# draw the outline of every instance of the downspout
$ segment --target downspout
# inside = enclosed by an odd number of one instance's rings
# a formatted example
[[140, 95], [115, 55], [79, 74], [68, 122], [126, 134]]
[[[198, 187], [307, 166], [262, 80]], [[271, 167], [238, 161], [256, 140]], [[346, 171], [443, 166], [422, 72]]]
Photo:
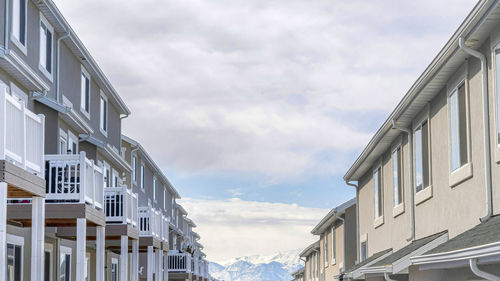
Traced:
[[384, 272], [384, 277], [385, 281], [398, 281], [394, 279], [392, 279], [389, 277], [389, 273], [385, 272]]
[[57, 51], [56, 72], [57, 70], [56, 77], [56, 101], [59, 102], [60, 102], [60, 45], [62, 40], [68, 38], [70, 35], [70, 33], [67, 33], [62, 36], [58, 38], [57, 43]]
[[9, 53], [9, 1], [6, 0], [4, 8], [5, 8], [4, 14], [4, 51], [2, 55], [5, 55]]
[[347, 180], [346, 179], [346, 184], [355, 188], [356, 190], [356, 260], [355, 264], [359, 263], [360, 261], [360, 251], [359, 246], [360, 248], [359, 241], [360, 234], [359, 229], [359, 192], [358, 185], [353, 183], [351, 183]]
[[472, 272], [479, 277], [483, 278], [487, 280], [494, 281], [500, 281], [500, 277], [484, 271], [480, 270], [477, 265], [477, 259], [474, 258], [469, 260], [469, 264]]
[[488, 88], [487, 65], [487, 61], [485, 55], [477, 51], [465, 46], [465, 40], [462, 36], [459, 40], [459, 45], [460, 49], [474, 57], [478, 58], [481, 62], [482, 79], [483, 115], [483, 121], [484, 157], [485, 172], [486, 192], [486, 206], [487, 212], [485, 216], [480, 219], [483, 222], [488, 220], [492, 216], [493, 212], [492, 186], [491, 169], [490, 137], [489, 112]]
[[343, 226], [343, 238], [342, 238], [344, 243], [343, 260], [343, 267], [345, 267], [340, 270], [345, 271], [346, 263], [346, 250], [345, 252], [346, 247], [345, 243], [346, 239], [346, 228], [345, 219], [336, 215], [338, 214], [335, 211], [333, 214], [334, 217], [342, 222]]
[[410, 208], [410, 235], [407, 239], [407, 241], [413, 241], [415, 238], [415, 213], [414, 194], [413, 165], [413, 134], [411, 130], [407, 128], [396, 125], [396, 120], [392, 120], [393, 129], [396, 129], [406, 133], [408, 137], [409, 157], [409, 186]]

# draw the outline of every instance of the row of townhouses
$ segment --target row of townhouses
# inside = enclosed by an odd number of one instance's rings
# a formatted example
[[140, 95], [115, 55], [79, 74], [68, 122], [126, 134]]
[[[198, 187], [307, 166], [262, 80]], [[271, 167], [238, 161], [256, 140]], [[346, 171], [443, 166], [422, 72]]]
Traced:
[[412, 86], [346, 173], [343, 180], [356, 191], [356, 197], [331, 211], [311, 232], [319, 238], [301, 253], [306, 266], [292, 275], [297, 281], [359, 280], [465, 281], [480, 280], [500, 280], [500, 1], [480, 0], [454, 34]]
[[208, 264], [193, 221], [188, 218], [185, 209], [177, 203], [178, 193], [141, 144], [122, 134], [122, 120], [130, 115], [130, 111], [63, 16], [51, 0], [0, 0], [0, 7], [0, 189], [0, 280], [15, 281], [149, 281], [186, 280], [209, 281]]

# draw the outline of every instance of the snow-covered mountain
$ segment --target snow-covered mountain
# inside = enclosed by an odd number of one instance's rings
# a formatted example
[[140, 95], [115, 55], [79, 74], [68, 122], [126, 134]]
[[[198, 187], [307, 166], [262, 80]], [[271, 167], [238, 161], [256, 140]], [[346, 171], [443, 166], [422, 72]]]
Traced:
[[215, 278], [219, 280], [230, 281], [288, 281], [292, 279], [291, 273], [303, 266], [303, 262], [300, 260], [299, 255], [301, 249], [298, 250], [288, 251], [269, 256], [257, 255], [235, 258], [220, 264], [212, 262], [210, 263], [209, 268], [210, 274]]

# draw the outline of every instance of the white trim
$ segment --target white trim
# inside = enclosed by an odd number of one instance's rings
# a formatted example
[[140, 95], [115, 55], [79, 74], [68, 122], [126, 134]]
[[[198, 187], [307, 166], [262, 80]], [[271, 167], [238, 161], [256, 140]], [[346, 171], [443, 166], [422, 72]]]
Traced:
[[140, 179], [139, 177], [140, 184], [140, 188], [144, 193], [145, 191], [145, 167], [144, 162], [141, 161], [140, 168]]
[[[402, 155], [403, 157], [403, 149], [401, 137], [391, 150], [392, 173], [393, 190], [392, 195], [393, 193], [393, 209], [399, 209], [397, 215], [394, 215], [394, 210], [393, 211], [393, 216], [395, 217], [403, 212], [404, 212], [404, 179], [403, 177], [404, 167], [398, 167], [398, 185], [400, 185], [397, 190], [398, 196], [401, 195], [401, 202], [398, 203], [400, 204], [394, 205], [394, 204], [396, 200], [395, 195], [396, 187], [395, 189], [394, 180], [394, 153], [396, 153], [399, 149], [398, 160], [402, 166], [403, 162]], [[402, 194], [398, 194], [400, 189]]]
[[20, 38], [17, 38], [14, 34], [13, 29], [14, 25], [13, 22], [14, 16], [13, 18], [14, 12], [14, 1], [18, 1], [20, 0], [16, 0], [12, 1], [12, 6], [11, 11], [12, 19], [10, 23], [10, 40], [26, 57], [27, 55], [27, 48], [28, 38], [27, 33], [28, 19], [29, 17], [27, 8], [29, 1], [26, 0], [24, 10], [25, 8], [25, 16], [24, 33], [25, 37], [24, 39], [25, 43], [24, 45], [20, 42]]
[[373, 225], [374, 228], [377, 228], [384, 224], [384, 215], [383, 215], [379, 217], [374, 220]]
[[[413, 123], [412, 130], [412, 136], [414, 140], [413, 143], [413, 167], [414, 165], [413, 173], [414, 187], [413, 191], [415, 195], [428, 188], [432, 186], [432, 162], [431, 155], [432, 157], [431, 130], [430, 106], [428, 103], [425, 108], [419, 113], [417, 118], [415, 118]], [[418, 128], [422, 129], [422, 125], [427, 121], [428, 133], [428, 168], [429, 186], [422, 186], [421, 191], [417, 192], [417, 167], [416, 163], [417, 155], [416, 146], [417, 142], [415, 138], [415, 133]], [[422, 185], [425, 183], [422, 182]], [[422, 181], [424, 180], [422, 177]], [[423, 157], [422, 160], [423, 163]]]
[[[89, 119], [90, 119], [91, 95], [92, 95], [91, 88], [92, 88], [91, 85], [92, 83], [91, 76], [88, 71], [87, 71], [83, 65], [81, 65], [80, 83], [80, 100], [81, 98], [80, 105], [80, 110], [83, 114], [85, 116]], [[85, 98], [84, 95], [85, 95], [82, 88], [83, 86], [81, 83], [82, 83], [82, 79], [81, 75], [83, 74], [89, 81], [89, 105], [89, 109], [88, 113], [84, 107]]]
[[[52, 26], [43, 15], [44, 14], [40, 13], [40, 20], [38, 25], [38, 29], [40, 33], [39, 36], [39, 54], [38, 67], [39, 69], [50, 82], [53, 82], [54, 60], [54, 44], [55, 36], [54, 29]], [[41, 23], [43, 23], [47, 29], [52, 35], [51, 42], [51, 68], [52, 72], [48, 72], [48, 71], [41, 63], [41, 55], [42, 47], [41, 40], [42, 36], [40, 28], [41, 28]]]
[[157, 203], [157, 196], [156, 192], [157, 194], [158, 181], [156, 175], [153, 175], [153, 202], [156, 203]]
[[331, 236], [332, 234], [331, 242], [332, 246], [331, 260], [331, 264], [334, 265], [336, 264], [336, 234], [335, 221], [331, 228]]
[[[21, 248], [21, 258], [20, 256], [21, 267], [20, 271], [21, 273], [20, 280], [25, 280], [23, 279], [24, 275], [24, 250], [25, 252], [24, 244], [24, 237], [10, 234], [6, 233], [6, 244], [3, 246], [7, 248], [7, 244], [11, 244], [15, 246], [20, 246]], [[8, 262], [7, 258], [6, 260], [6, 264]], [[7, 255], [7, 250], [6, 253]]]
[[[108, 98], [101, 89], [100, 91], [99, 108], [99, 113], [100, 117], [99, 120], [99, 128], [101, 133], [106, 137], [108, 137], [109, 125], [109, 103]], [[102, 128], [103, 122], [103, 117], [102, 106], [103, 100], [104, 100], [106, 107], [106, 122], [105, 127], [107, 128]]]
[[494, 129], [495, 135], [494, 133], [495, 145], [495, 162], [500, 164], [500, 138], [498, 137], [500, 134], [500, 123], [499, 125], [500, 117], [500, 98], [499, 93], [500, 91], [499, 86], [500, 88], [499, 81], [496, 80], [497, 75], [497, 71], [500, 71], [496, 67], [497, 64], [496, 57], [497, 50], [500, 56], [500, 41], [492, 50], [492, 58], [493, 62], [492, 67], [494, 68], [493, 75], [493, 82], [494, 91], [493, 89], [494, 99], [495, 116], [494, 121]]
[[450, 187], [454, 187], [463, 182], [473, 177], [473, 167], [472, 162], [469, 161], [468, 163], [455, 170], [450, 174], [449, 179], [449, 183]]
[[[112, 187], [112, 174], [111, 167], [109, 163], [105, 161], [103, 161], [103, 173], [104, 187]], [[106, 171], [109, 172], [109, 178], [107, 178]], [[107, 179], [108, 182], [106, 182], [106, 177]]]
[[393, 208], [393, 217], [395, 218], [404, 213], [405, 212], [404, 203], [405, 202], [403, 202], [398, 205], [394, 207]]
[[[74, 155], [79, 153], [79, 141], [78, 137], [74, 134], [73, 135], [72, 131], [68, 130], [67, 147], [68, 152], [70, 149]], [[76, 145], [76, 151], [71, 150], [73, 149], [72, 146], [70, 148], [71, 142], [74, 142]]]
[[[374, 224], [381, 218], [382, 218], [382, 222], [383, 224], [384, 208], [384, 186], [382, 170], [383, 165], [382, 164], [382, 160], [379, 160], [379, 161], [375, 166], [372, 173], [373, 183], [373, 191], [374, 197], [373, 201], [374, 205], [373, 211], [374, 209]], [[381, 198], [381, 202], [378, 202], [378, 193], [376, 197], [375, 194], [375, 187], [377, 179], [375, 176], [376, 172], [380, 178], [380, 182], [378, 187], [377, 193], [379, 192], [381, 193], [379, 197]], [[378, 209], [381, 209], [381, 213], [377, 215]]]

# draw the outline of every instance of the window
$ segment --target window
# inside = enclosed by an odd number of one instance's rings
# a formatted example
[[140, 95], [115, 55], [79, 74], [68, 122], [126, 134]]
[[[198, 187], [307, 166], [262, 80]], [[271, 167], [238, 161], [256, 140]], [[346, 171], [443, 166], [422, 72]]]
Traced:
[[81, 110], [88, 118], [90, 115], [90, 76], [82, 66], [81, 79]]
[[69, 140], [66, 154], [78, 154], [78, 137], [70, 131], [68, 133], [69, 138], [67, 139]]
[[171, 206], [172, 204], [171, 209], [171, 215], [173, 219], [174, 217], [174, 215], [175, 211], [174, 213], [175, 203], [175, 199], [173, 196], [171, 202], [172, 203]]
[[415, 161], [415, 185], [417, 193], [421, 191], [425, 188], [429, 186], [429, 131], [428, 120], [424, 120], [420, 125], [418, 125], [414, 131]]
[[52, 258], [53, 248], [52, 244], [45, 244], [44, 257], [44, 281], [52, 281]]
[[86, 267], [85, 274], [85, 281], [90, 281], [90, 254], [88, 253], [86, 253], [85, 262], [85, 269]]
[[67, 154], [68, 150], [67, 143], [67, 133], [62, 130], [60, 130], [59, 133], [59, 154]]
[[23, 265], [23, 256], [24, 238], [7, 234], [7, 243], [6, 248], [7, 252], [6, 277], [6, 281], [22, 281]]
[[59, 281], [71, 281], [71, 248], [70, 248], [62, 246], [60, 248], [59, 273]]
[[52, 79], [52, 71], [53, 49], [53, 37], [54, 31], [53, 29], [43, 15], [40, 14], [40, 48], [39, 67], [42, 72], [50, 79]]
[[367, 241], [363, 241], [361, 244], [360, 251], [360, 257], [361, 261], [365, 261], [367, 257]]
[[122, 183], [120, 179], [118, 171], [117, 172], [114, 168], [112, 171], [112, 186], [115, 187], [119, 187], [123, 184]]
[[500, 48], [495, 49], [495, 62], [496, 72], [495, 76], [496, 88], [496, 108], [497, 110], [496, 115], [497, 121], [496, 119], [497, 131], [497, 145], [499, 145], [500, 146], [500, 98]]
[[111, 275], [111, 281], [118, 281], [118, 259], [112, 258]]
[[324, 251], [323, 252], [324, 262], [324, 266], [327, 267], [328, 265], [328, 233], [326, 232], [323, 236], [323, 247]]
[[383, 215], [383, 205], [382, 188], [381, 183], [382, 185], [381, 178], [381, 169], [379, 166], [375, 171], [373, 175], [374, 185], [374, 190], [375, 210], [375, 220]]
[[463, 83], [452, 91], [449, 97], [450, 128], [451, 170], [452, 172], [459, 168], [468, 163], [467, 138], [467, 121], [465, 84]]
[[156, 192], [157, 188], [156, 190], [157, 185], [157, 181], [156, 177], [153, 177], [153, 199], [156, 203], [157, 199]]
[[144, 172], [145, 174], [144, 164], [141, 164], [140, 170], [141, 174], [140, 181], [140, 186], [143, 191], [145, 188], [145, 177]]
[[133, 169], [132, 174], [133, 182], [137, 182], [137, 160], [136, 156], [132, 156], [132, 171]]
[[402, 186], [402, 169], [401, 150], [401, 146], [398, 146], [392, 153], [393, 175], [394, 206], [397, 206], [401, 204], [403, 199], [402, 197], [403, 193]]
[[107, 135], [108, 127], [108, 102], [107, 97], [101, 94], [100, 101], [100, 129], [103, 134]]
[[27, 53], [26, 44], [26, 29], [27, 23], [26, 25], [27, 17], [27, 0], [13, 0], [12, 15], [13, 16], [12, 23], [12, 40], [25, 54]]
[[332, 238], [331, 242], [332, 246], [332, 253], [331, 257], [332, 261], [332, 264], [335, 264], [336, 262], [336, 257], [335, 253], [336, 249], [335, 242], [336, 238], [335, 231], [335, 226], [332, 226], [331, 231]]

